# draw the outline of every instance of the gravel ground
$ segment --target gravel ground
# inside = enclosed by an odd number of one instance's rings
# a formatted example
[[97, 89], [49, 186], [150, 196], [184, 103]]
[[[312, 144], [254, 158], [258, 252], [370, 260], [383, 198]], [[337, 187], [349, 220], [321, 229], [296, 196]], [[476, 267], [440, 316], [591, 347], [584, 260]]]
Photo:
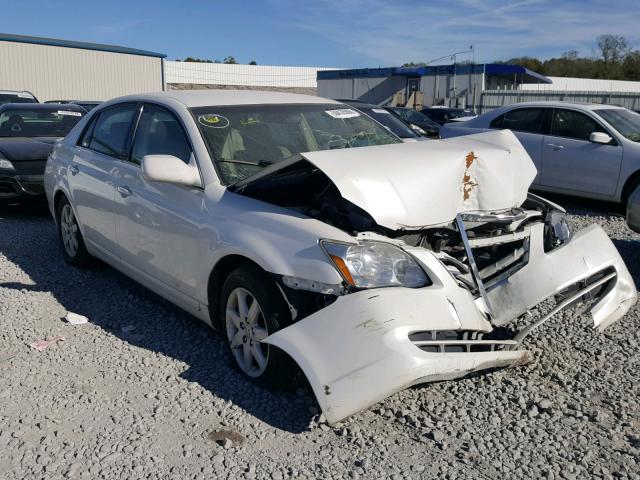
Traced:
[[[105, 265], [84, 271], [66, 267], [58, 250], [53, 224], [46, 211], [18, 209], [0, 214], [0, 478], [234, 478], [468, 478], [640, 478], [640, 354], [640, 311], [637, 307], [603, 334], [592, 333], [587, 316], [577, 311], [565, 312], [530, 336], [527, 343], [536, 358], [531, 365], [405, 390], [334, 428], [324, 424], [309, 390], [273, 394], [250, 385], [229, 366], [220, 337], [196, 320]], [[574, 229], [596, 222], [604, 226], [624, 257], [637, 284], [640, 280], [640, 237], [626, 227], [621, 216], [605, 205], [580, 203], [568, 200]], [[60, 320], [69, 311], [87, 315], [91, 323], [74, 327]], [[34, 341], [63, 335], [65, 339], [40, 352], [27, 346]]]

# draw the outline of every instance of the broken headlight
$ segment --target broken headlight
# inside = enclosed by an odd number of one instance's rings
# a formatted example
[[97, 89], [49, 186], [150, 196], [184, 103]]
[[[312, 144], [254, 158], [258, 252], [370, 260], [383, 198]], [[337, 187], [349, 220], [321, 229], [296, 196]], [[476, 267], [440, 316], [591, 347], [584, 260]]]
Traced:
[[557, 247], [567, 242], [571, 237], [571, 230], [565, 216], [564, 212], [554, 211], [549, 214], [549, 224], [548, 222], [551, 244], [550, 249]]
[[369, 288], [395, 286], [414, 288], [424, 287], [430, 284], [429, 278], [414, 258], [398, 247], [384, 242], [364, 241], [354, 244], [339, 243], [323, 240], [321, 245], [345, 281], [352, 286], [359, 288]]

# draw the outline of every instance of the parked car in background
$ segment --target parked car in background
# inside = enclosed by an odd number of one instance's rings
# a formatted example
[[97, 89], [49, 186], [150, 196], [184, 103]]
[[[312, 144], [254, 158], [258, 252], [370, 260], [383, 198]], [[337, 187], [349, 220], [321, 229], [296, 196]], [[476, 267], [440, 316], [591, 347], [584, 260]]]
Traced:
[[[520, 345], [529, 332], [581, 297], [590, 297], [593, 326], [600, 331], [622, 317], [636, 301], [636, 288], [617, 250], [601, 227], [595, 224], [572, 234], [561, 208], [526, 191], [536, 172], [533, 163], [514, 135], [507, 130], [441, 141], [403, 143], [378, 123], [350, 106], [320, 97], [269, 92], [219, 90], [215, 91], [173, 91], [116, 98], [95, 109], [53, 150], [46, 167], [45, 188], [66, 262], [77, 266], [95, 255], [220, 331], [233, 362], [247, 378], [261, 385], [292, 385], [297, 366], [303, 371], [328, 421], [335, 423], [413, 384], [460, 377], [479, 370], [526, 363], [532, 355]], [[514, 336], [511, 329], [494, 329], [521, 317], [531, 308], [555, 295], [556, 307]]]
[[386, 107], [386, 109], [396, 115], [418, 133], [421, 135], [429, 137], [438, 138], [439, 136], [440, 126], [421, 113], [410, 108], [402, 107]]
[[44, 102], [45, 103], [73, 104], [78, 105], [84, 108], [88, 112], [103, 102], [98, 101], [72, 100], [49, 100]]
[[450, 122], [461, 121], [466, 121], [476, 116], [475, 112], [470, 109], [452, 108], [435, 106], [435, 107], [422, 108], [421, 112], [433, 121], [440, 125], [443, 125]]
[[629, 227], [636, 232], [640, 234], [640, 186], [637, 186], [634, 190], [629, 196], [627, 203], [626, 212], [626, 220]]
[[22, 91], [0, 90], [0, 105], [7, 103], [38, 103], [38, 101], [34, 95], [30, 92], [26, 91]]
[[559, 102], [531, 102], [511, 105], [497, 109], [461, 124], [449, 123], [442, 128], [441, 135], [446, 138], [476, 133], [493, 129], [509, 129], [514, 132], [533, 160], [538, 172], [532, 185], [533, 189], [617, 202], [626, 204], [631, 193], [640, 183], [640, 115], [622, 107], [599, 104], [578, 104]]
[[84, 109], [75, 105], [50, 105], [38, 103], [11, 103], [0, 106], [0, 203], [5, 203], [42, 198], [43, 192], [43, 176], [47, 158], [57, 140], [65, 136], [82, 117], [85, 113]]
[[346, 104], [369, 116], [381, 124], [405, 142], [424, 140], [423, 136], [419, 134], [397, 116], [385, 108], [359, 101], [351, 100], [336, 100]]

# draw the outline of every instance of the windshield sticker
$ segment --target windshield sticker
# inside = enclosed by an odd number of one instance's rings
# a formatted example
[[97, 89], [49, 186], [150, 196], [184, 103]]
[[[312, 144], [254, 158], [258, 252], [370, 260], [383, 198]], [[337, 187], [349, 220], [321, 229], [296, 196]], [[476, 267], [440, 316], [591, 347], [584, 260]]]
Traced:
[[215, 114], [206, 114], [198, 116], [198, 122], [202, 125], [211, 128], [225, 128], [229, 126], [229, 120], [225, 117], [221, 115]]
[[385, 114], [389, 114], [391, 113], [384, 109], [373, 108], [372, 111], [372, 112], [376, 113]]
[[352, 109], [335, 109], [333, 110], [327, 110], [324, 112], [333, 118], [340, 119], [353, 118], [358, 117], [362, 114]]
[[67, 111], [59, 110], [58, 109], [57, 114], [61, 115], [76, 116], [81, 117], [82, 115], [82, 113], [73, 111]]
[[26, 93], [19, 93], [18, 92], [17, 97], [22, 98], [29, 98], [33, 99], [34, 97], [33, 95]]

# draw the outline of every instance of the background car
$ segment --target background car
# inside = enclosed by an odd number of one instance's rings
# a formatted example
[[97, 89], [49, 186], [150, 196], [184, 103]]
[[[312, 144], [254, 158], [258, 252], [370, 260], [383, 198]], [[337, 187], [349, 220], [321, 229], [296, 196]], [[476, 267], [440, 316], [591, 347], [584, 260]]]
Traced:
[[494, 110], [463, 123], [450, 123], [442, 127], [441, 135], [445, 138], [476, 133], [493, 129], [509, 129], [514, 132], [533, 160], [538, 172], [532, 185], [533, 189], [617, 202], [626, 205], [629, 195], [640, 183], [640, 115], [622, 107], [599, 104], [577, 104], [561, 102], [531, 102], [511, 105]]
[[0, 90], [0, 105], [7, 103], [38, 103], [38, 101], [32, 93], [28, 91], [20, 91]]
[[10, 103], [0, 106], [0, 202], [4, 203], [42, 198], [43, 192], [43, 176], [47, 158], [57, 140], [65, 136], [85, 114], [85, 109], [75, 105], [52, 105], [37, 103]]
[[73, 100], [49, 100], [44, 102], [45, 103], [73, 104], [78, 105], [84, 108], [88, 112], [103, 102], [97, 101]]
[[353, 107], [367, 115], [368, 115], [388, 129], [393, 133], [404, 141], [415, 141], [422, 140], [424, 137], [416, 132], [397, 116], [385, 108], [375, 105], [353, 100], [337, 100]]
[[410, 108], [402, 107], [386, 107], [387, 110], [397, 115], [402, 120], [423, 136], [431, 137], [435, 138], [439, 137], [440, 126], [421, 113]]
[[433, 121], [441, 125], [454, 121], [465, 121], [475, 117], [475, 112], [470, 109], [439, 107], [429, 107], [421, 109], [421, 112]]

